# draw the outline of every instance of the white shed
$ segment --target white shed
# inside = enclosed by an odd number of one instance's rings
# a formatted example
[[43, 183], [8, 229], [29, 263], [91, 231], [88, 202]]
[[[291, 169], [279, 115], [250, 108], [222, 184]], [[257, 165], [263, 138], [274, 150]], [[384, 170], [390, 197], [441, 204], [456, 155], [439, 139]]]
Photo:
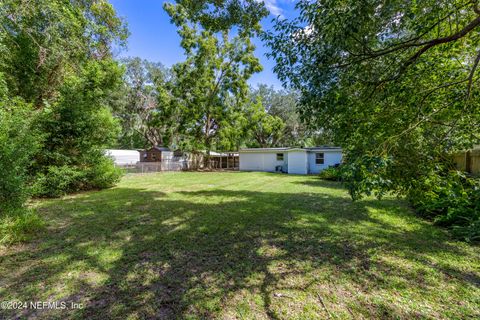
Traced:
[[239, 151], [240, 171], [284, 172], [292, 174], [315, 174], [330, 166], [339, 165], [342, 161], [342, 149], [338, 147], [313, 147], [311, 148], [255, 148], [243, 149]]
[[120, 166], [125, 165], [130, 165], [135, 164], [140, 161], [140, 152], [136, 150], [116, 150], [110, 149], [105, 151], [106, 155], [112, 158], [113, 159], [115, 164]]

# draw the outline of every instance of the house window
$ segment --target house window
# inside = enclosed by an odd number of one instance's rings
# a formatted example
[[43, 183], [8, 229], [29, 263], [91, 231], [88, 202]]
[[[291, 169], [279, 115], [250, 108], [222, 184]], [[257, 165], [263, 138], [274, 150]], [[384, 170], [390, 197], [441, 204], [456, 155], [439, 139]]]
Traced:
[[320, 165], [324, 164], [324, 153], [316, 153], [315, 163], [318, 165]]
[[277, 161], [283, 161], [284, 159], [284, 154], [282, 153], [277, 153], [276, 156]]

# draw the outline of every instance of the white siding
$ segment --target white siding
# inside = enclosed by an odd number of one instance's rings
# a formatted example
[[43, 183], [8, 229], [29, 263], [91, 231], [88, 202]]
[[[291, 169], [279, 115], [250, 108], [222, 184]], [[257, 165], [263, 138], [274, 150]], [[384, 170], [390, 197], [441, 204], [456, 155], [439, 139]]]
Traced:
[[136, 164], [139, 160], [140, 162], [140, 154], [138, 151], [134, 150], [106, 150], [105, 152], [107, 156], [111, 157], [114, 160], [115, 164], [119, 165]]
[[[342, 152], [340, 151], [312, 151], [308, 153], [309, 171], [309, 173], [314, 174], [318, 173], [324, 169], [334, 165], [336, 164], [340, 164], [342, 160]], [[324, 153], [324, 164], [320, 165], [321, 164], [317, 165], [315, 159], [316, 161], [316, 153]]]
[[[254, 171], [275, 172], [277, 166], [281, 165], [283, 167], [283, 171], [293, 174], [316, 174], [324, 169], [337, 164], [340, 164], [342, 160], [342, 150], [326, 150], [322, 151], [295, 149], [291, 149], [287, 151], [276, 151], [240, 152], [239, 156], [240, 166], [240, 171]], [[324, 153], [324, 164], [317, 165], [315, 159], [317, 153]], [[284, 161], [276, 161], [277, 153], [284, 153]]]
[[[285, 172], [286, 168], [285, 161], [287, 157], [287, 152], [272, 152], [240, 153], [239, 155], [240, 167], [240, 171], [256, 171], [275, 172], [276, 166], [282, 165]], [[277, 153], [284, 153], [284, 161], [277, 161], [276, 158]]]
[[294, 150], [288, 152], [288, 173], [291, 174], [307, 174], [308, 172], [307, 157], [307, 152], [303, 150]]

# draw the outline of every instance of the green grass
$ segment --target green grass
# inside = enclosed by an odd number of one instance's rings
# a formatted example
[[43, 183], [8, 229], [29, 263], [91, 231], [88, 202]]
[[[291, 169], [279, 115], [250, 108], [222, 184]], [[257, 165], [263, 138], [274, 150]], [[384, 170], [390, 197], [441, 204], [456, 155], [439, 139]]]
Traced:
[[395, 318], [467, 319], [480, 318], [480, 248], [452, 240], [446, 232], [415, 216], [402, 201], [394, 199], [366, 199], [352, 204], [346, 191], [337, 183], [320, 181], [317, 177], [258, 173], [167, 173], [126, 176], [116, 188], [34, 203], [39, 213], [47, 221], [47, 229], [34, 242], [0, 249], [0, 300], [41, 301], [62, 301], [82, 303], [85, 308], [74, 310], [0, 310], [0, 318], [157, 319], [183, 318], [190, 319], [260, 319]]

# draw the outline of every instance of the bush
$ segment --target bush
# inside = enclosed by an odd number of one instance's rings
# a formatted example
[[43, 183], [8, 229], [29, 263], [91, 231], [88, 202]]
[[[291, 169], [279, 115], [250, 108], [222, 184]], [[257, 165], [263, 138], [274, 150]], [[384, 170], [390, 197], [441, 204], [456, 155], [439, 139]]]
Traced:
[[66, 78], [60, 89], [60, 94], [56, 102], [44, 109], [36, 124], [41, 131], [45, 133], [47, 137], [43, 146], [37, 155], [34, 169], [36, 180], [36, 196], [57, 197], [73, 192], [111, 187], [119, 180], [121, 173], [105, 155], [103, 150], [114, 144], [119, 132], [119, 123], [112, 115], [108, 106], [111, 92], [121, 83], [121, 69], [115, 61], [92, 61], [87, 63], [78, 74], [73, 74]]
[[27, 241], [31, 239], [41, 231], [43, 230], [45, 223], [33, 210], [17, 209], [0, 218], [0, 245], [9, 245], [14, 243]]
[[408, 197], [410, 201], [418, 213], [433, 220], [435, 224], [449, 228], [453, 233], [456, 236], [470, 242], [476, 241], [480, 241], [480, 180], [469, 177], [462, 173], [457, 171], [453, 171], [443, 175], [430, 175], [414, 182], [413, 187], [410, 191]]
[[50, 166], [45, 173], [40, 173], [37, 177], [35, 188], [35, 195], [45, 197], [59, 197], [71, 192], [77, 191], [82, 189], [82, 182], [85, 176], [85, 173], [83, 173], [75, 167], [67, 166]]
[[102, 189], [114, 186], [120, 179], [122, 175], [121, 169], [115, 167], [112, 160], [104, 156], [100, 156], [95, 163], [90, 166], [54, 166], [47, 167], [47, 172], [38, 175], [35, 187], [35, 195], [42, 197], [60, 197], [69, 193], [94, 189]]
[[94, 166], [88, 170], [86, 175], [90, 185], [91, 189], [101, 189], [113, 187], [120, 179], [124, 172], [119, 168], [115, 166], [113, 160], [104, 156], [102, 156]]
[[339, 167], [335, 167], [331, 166], [323, 170], [319, 173], [319, 176], [321, 179], [333, 181], [341, 181], [342, 179], [341, 172], [341, 168]]
[[354, 201], [359, 200], [364, 196], [376, 195], [377, 199], [394, 190], [394, 185], [389, 178], [388, 170], [392, 162], [392, 158], [384, 156], [378, 156], [362, 155], [345, 159], [346, 163], [342, 165], [341, 170], [342, 179], [349, 191], [350, 195]]
[[0, 218], [10, 212], [23, 208], [24, 204], [28, 198], [30, 193], [29, 185], [30, 185], [29, 167], [32, 162], [33, 155], [38, 149], [42, 137], [31, 126], [31, 119], [35, 117], [35, 112], [26, 104], [20, 99], [9, 99], [6, 94], [6, 89], [2, 89], [1, 74], [0, 75]]
[[43, 222], [41, 218], [32, 211], [25, 208], [25, 204], [31, 193], [30, 185], [31, 181], [29, 171], [35, 152], [40, 148], [41, 136], [32, 126], [32, 120], [37, 116], [29, 105], [19, 98], [9, 98], [0, 73], [0, 244], [5, 245], [28, 240], [42, 228]]

